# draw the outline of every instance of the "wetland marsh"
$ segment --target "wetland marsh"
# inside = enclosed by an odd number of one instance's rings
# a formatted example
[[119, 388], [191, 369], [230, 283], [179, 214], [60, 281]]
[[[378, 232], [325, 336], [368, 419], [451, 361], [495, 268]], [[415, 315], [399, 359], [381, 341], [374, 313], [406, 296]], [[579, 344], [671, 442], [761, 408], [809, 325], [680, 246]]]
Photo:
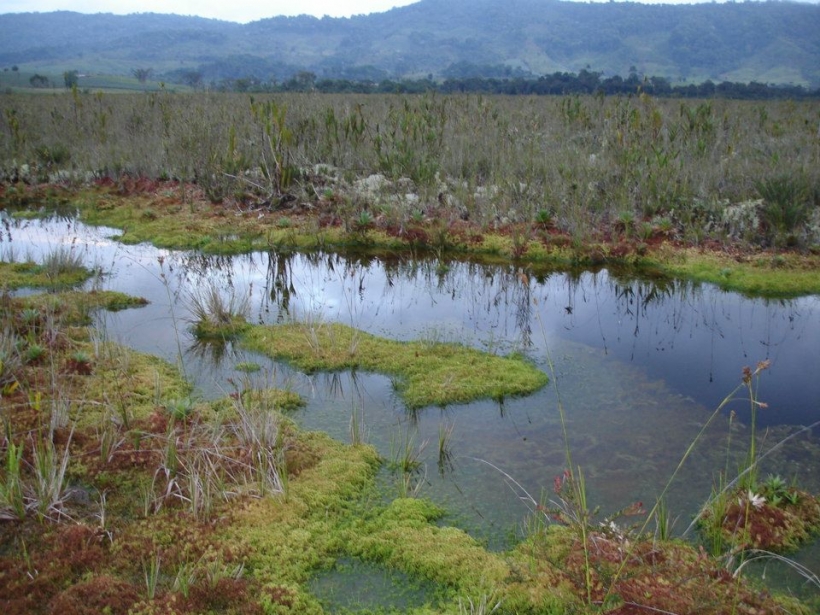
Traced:
[[[585, 476], [588, 495], [603, 515], [657, 498], [689, 445], [728, 391], [738, 383], [743, 366], [771, 359], [772, 367], [761, 376], [757, 396], [769, 406], [758, 414], [762, 450], [818, 420], [819, 383], [809, 366], [819, 364], [820, 304], [815, 296], [779, 300], [749, 298], [700, 283], [639, 277], [606, 269], [569, 272], [386, 255], [258, 252], [232, 256], [212, 256], [116, 242], [117, 230], [88, 227], [76, 220], [57, 217], [43, 220], [6, 220], [5, 250], [37, 262], [57, 248], [65, 248], [97, 274], [85, 284], [147, 299], [149, 304], [137, 309], [97, 313], [94, 326], [99, 338], [159, 357], [179, 367], [192, 384], [194, 399], [217, 400], [239, 389], [280, 388], [300, 395], [306, 402], [287, 413], [304, 430], [325, 432], [341, 442], [367, 442], [384, 461], [375, 481], [385, 501], [410, 495], [428, 499], [445, 511], [444, 522], [460, 527], [493, 551], [509, 549], [526, 537], [525, 523], [532, 510], [520, 497], [519, 486], [541, 498], [566, 467], [566, 447]], [[342, 344], [354, 354], [367, 337], [426, 345], [454, 343], [499, 356], [515, 353], [555, 381], [525, 395], [460, 403], [409, 404], [397, 391], [395, 379], [373, 365], [352, 369], [334, 367], [303, 370], [250, 349], [239, 339], [200, 339], [193, 333], [192, 296], [216, 289], [227, 303], [242, 298], [247, 324], [258, 331], [297, 322], [315, 333], [331, 331], [335, 323], [353, 328]], [[715, 420], [665, 497], [675, 517], [673, 533], [682, 532], [708, 496], [720, 472], [736, 473], [748, 444], [749, 402], [737, 399]], [[815, 493], [820, 450], [811, 429], [796, 436], [761, 464], [760, 473], [782, 475]], [[816, 546], [800, 553], [809, 566], [816, 566]], [[392, 469], [411, 458], [413, 470], [403, 475]], [[566, 415], [567, 443], [563, 439], [559, 403]], [[440, 456], [440, 434], [446, 434], [446, 456]], [[311, 336], [305, 332], [302, 344], [311, 346]]]
[[0, 477], [0, 596], [10, 613], [459, 613], [612, 613], [813, 613], [820, 604], [819, 493], [820, 307], [817, 109], [815, 104], [656, 100], [644, 94], [614, 98], [391, 97], [103, 95], [75, 91], [58, 96], [0, 97], [0, 191], [2, 471]]

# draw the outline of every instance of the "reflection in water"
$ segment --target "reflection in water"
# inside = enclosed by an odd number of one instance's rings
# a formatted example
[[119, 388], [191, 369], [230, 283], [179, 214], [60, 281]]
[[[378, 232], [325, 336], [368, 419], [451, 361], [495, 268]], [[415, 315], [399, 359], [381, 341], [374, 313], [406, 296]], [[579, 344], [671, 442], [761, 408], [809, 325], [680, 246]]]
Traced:
[[[780, 300], [751, 299], [685, 281], [640, 279], [608, 271], [559, 272], [418, 259], [267, 252], [233, 257], [213, 257], [116, 244], [99, 232], [66, 220], [47, 222], [5, 222], [19, 254], [43, 254], [53, 243], [69, 241], [85, 252], [88, 263], [104, 265], [106, 287], [149, 298], [147, 308], [100, 316], [100, 327], [113, 339], [182, 364], [203, 395], [223, 395], [237, 362], [252, 360], [266, 368], [260, 373], [243, 376], [262, 386], [287, 386], [305, 395], [310, 403], [296, 417], [305, 426], [350, 441], [351, 412], [359, 408], [370, 439], [388, 459], [391, 440], [401, 429], [414, 429], [418, 442], [430, 441], [422, 460], [432, 469], [423, 475], [422, 491], [452, 510], [458, 521], [497, 546], [513, 533], [526, 512], [498, 472], [475, 459], [483, 459], [505, 470], [536, 496], [563, 470], [565, 456], [555, 386], [527, 398], [426, 410], [408, 416], [387, 377], [363, 373], [304, 375], [238, 348], [196, 345], [185, 327], [187, 294], [210, 284], [250, 300], [252, 322], [273, 324], [293, 318], [318, 324], [336, 320], [388, 338], [459, 342], [497, 353], [523, 352], [546, 371], [551, 360], [566, 411], [572, 459], [584, 468], [591, 500], [611, 512], [638, 500], [652, 502], [713, 409], [738, 384], [742, 367], [770, 358], [773, 367], [761, 379], [759, 394], [770, 406], [759, 417], [760, 425], [769, 429], [765, 449], [790, 433], [791, 426], [811, 424], [820, 419], [820, 317], [820, 297]], [[686, 519], [709, 494], [716, 471], [735, 471], [749, 435], [742, 425], [750, 404], [741, 400], [727, 406], [738, 415], [731, 432], [725, 416], [710, 429], [669, 494], [670, 507]], [[799, 478], [809, 489], [819, 490], [817, 442], [806, 433], [767, 460], [764, 470]], [[436, 473], [438, 429], [452, 423], [451, 472]]]

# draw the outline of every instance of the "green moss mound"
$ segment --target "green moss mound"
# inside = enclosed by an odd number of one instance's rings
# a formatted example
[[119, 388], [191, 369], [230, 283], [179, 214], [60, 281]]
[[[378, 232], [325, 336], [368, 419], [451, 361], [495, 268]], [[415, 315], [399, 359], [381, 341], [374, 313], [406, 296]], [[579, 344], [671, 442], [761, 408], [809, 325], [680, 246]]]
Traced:
[[501, 357], [455, 344], [418, 341], [400, 342], [381, 338], [341, 324], [333, 323], [316, 325], [292, 324], [269, 326], [255, 326], [243, 334], [242, 343], [247, 348], [275, 358], [286, 360], [305, 372], [334, 371], [347, 369], [379, 372], [393, 377], [396, 389], [409, 408], [469, 402], [481, 398], [502, 399], [507, 396], [531, 394], [547, 384], [547, 376], [519, 355]]
[[92, 272], [84, 268], [76, 268], [52, 271], [46, 266], [32, 262], [16, 263], [0, 262], [0, 288], [11, 290], [22, 288], [65, 288], [80, 285], [92, 276]]

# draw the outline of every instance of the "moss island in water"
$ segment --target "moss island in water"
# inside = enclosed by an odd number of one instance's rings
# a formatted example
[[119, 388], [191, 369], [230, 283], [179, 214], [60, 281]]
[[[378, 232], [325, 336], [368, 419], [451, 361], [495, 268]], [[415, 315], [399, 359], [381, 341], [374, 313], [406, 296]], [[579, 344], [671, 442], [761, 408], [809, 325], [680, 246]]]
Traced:
[[[552, 512], [535, 507], [525, 540], [508, 552], [491, 552], [461, 529], [442, 524], [444, 510], [423, 498], [389, 498], [377, 487], [376, 474], [385, 464], [371, 445], [346, 445], [324, 434], [299, 430], [286, 413], [303, 402], [292, 392], [239, 387], [223, 400], [197, 401], [179, 371], [164, 361], [109, 343], [90, 344], [89, 310], [141, 304], [138, 300], [114, 293], [69, 293], [3, 299], [0, 305], [4, 353], [0, 373], [2, 419], [6, 425], [0, 483], [0, 599], [7, 615], [48, 613], [187, 614], [210, 613], [320, 615], [334, 610], [310, 591], [312, 578], [350, 558], [403, 573], [428, 588], [423, 605], [403, 609], [413, 615], [484, 613], [515, 614], [598, 613], [631, 613], [633, 605], [675, 613], [812, 613], [811, 607], [791, 598], [773, 596], [726, 572], [720, 561], [685, 543], [637, 535], [616, 525], [586, 525], [571, 499], [563, 500], [565, 525], [552, 524]], [[374, 369], [396, 377], [409, 406], [524, 393], [545, 385], [546, 377], [520, 357], [503, 358], [449, 344], [387, 341], [341, 325], [248, 327], [240, 336], [245, 343], [311, 371], [327, 369]], [[460, 378], [471, 383], [467, 388], [452, 385]], [[376, 612], [398, 612], [387, 603]]]
[[307, 373], [348, 369], [382, 373], [393, 377], [396, 390], [410, 408], [468, 402], [482, 398], [502, 399], [506, 397], [532, 393], [546, 385], [548, 377], [520, 355], [502, 357], [455, 344], [423, 341], [400, 342], [378, 337], [338, 323], [303, 324], [291, 323], [279, 325], [250, 327], [241, 336], [243, 346], [277, 359], [284, 359]]

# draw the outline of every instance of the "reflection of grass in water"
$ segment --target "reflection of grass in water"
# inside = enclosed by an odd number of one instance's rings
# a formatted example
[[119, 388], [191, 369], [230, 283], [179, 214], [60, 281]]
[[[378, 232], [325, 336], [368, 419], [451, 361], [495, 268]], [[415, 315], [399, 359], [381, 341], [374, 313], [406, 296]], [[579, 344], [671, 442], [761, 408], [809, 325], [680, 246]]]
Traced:
[[436, 589], [435, 584], [412, 578], [395, 568], [388, 568], [356, 559], [346, 558], [337, 562], [333, 569], [321, 572], [312, 579], [308, 590], [321, 601], [326, 612], [353, 612], [369, 609], [379, 609], [392, 608], [404, 612], [409, 609], [418, 608], [431, 601]]

